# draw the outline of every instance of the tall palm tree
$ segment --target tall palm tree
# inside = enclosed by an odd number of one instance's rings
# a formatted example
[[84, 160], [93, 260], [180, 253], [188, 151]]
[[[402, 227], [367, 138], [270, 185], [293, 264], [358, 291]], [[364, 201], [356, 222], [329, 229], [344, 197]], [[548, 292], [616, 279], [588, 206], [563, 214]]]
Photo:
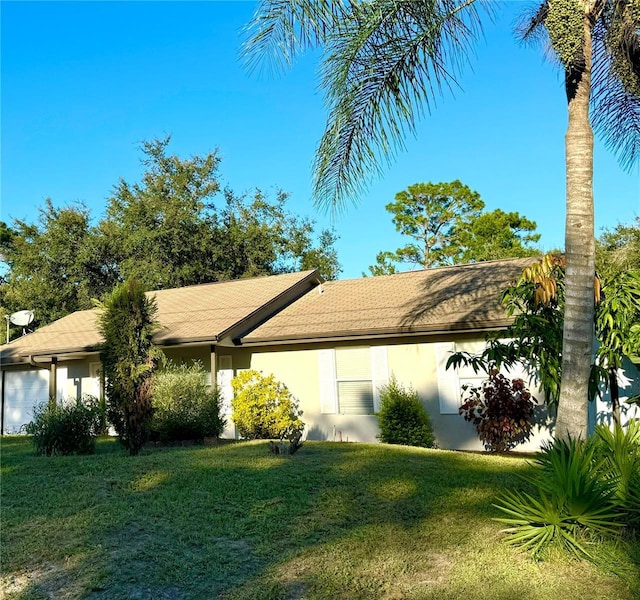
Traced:
[[[493, 17], [500, 4], [486, 0], [263, 0], [249, 26], [245, 52], [250, 67], [263, 66], [289, 67], [298, 54], [313, 47], [322, 48], [321, 75], [329, 115], [316, 155], [314, 195], [318, 204], [335, 210], [358, 198], [372, 174], [381, 174], [382, 165], [403, 148], [406, 135], [415, 133], [415, 125], [445, 89], [457, 87], [459, 76], [482, 32], [482, 22]], [[592, 356], [594, 293], [593, 125], [626, 166], [631, 166], [640, 156], [640, 0], [546, 0], [523, 20], [523, 38], [544, 37], [564, 73], [568, 112], [568, 126], [566, 134], [566, 307], [563, 349], [563, 375], [556, 430], [558, 437], [586, 436], [588, 375]]]

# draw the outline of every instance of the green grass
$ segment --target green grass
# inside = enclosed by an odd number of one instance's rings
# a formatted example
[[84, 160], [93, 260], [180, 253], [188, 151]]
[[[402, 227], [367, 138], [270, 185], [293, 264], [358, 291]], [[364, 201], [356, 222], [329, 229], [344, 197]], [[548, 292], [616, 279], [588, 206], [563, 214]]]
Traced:
[[196, 598], [253, 599], [492, 599], [631, 599], [640, 597], [640, 548], [630, 541], [601, 544], [597, 550], [615, 567], [616, 575], [590, 563], [551, 553], [544, 562], [535, 562], [518, 550], [501, 543], [500, 525], [490, 519], [501, 515], [491, 504], [500, 488], [521, 486], [518, 475], [530, 469], [524, 459], [363, 444], [307, 443], [294, 457], [269, 455], [265, 442], [203, 447], [148, 449], [136, 458], [124, 455], [115, 441], [100, 440], [95, 455], [83, 457], [35, 457], [28, 438], [2, 438], [1, 586], [7, 599], [57, 598], [176, 600]]

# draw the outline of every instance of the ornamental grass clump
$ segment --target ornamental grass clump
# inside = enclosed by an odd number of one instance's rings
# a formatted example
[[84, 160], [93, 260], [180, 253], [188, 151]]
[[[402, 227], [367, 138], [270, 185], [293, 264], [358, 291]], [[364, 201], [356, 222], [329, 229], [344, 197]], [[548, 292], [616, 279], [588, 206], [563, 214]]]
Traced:
[[410, 388], [406, 390], [393, 376], [388, 385], [383, 386], [380, 391], [380, 400], [381, 406], [378, 415], [378, 422], [380, 430], [378, 437], [382, 443], [397, 444], [424, 447], [432, 447], [436, 444], [429, 416], [419, 399], [416, 391]]
[[233, 420], [240, 436], [246, 439], [291, 439], [299, 432], [303, 432], [304, 424], [300, 418], [303, 412], [299, 410], [298, 403], [284, 384], [276, 380], [273, 374], [265, 376], [254, 370], [248, 370], [240, 373], [231, 382], [234, 394], [232, 402]]
[[95, 451], [95, 442], [101, 423], [99, 404], [96, 398], [88, 395], [74, 400], [55, 402], [47, 402], [35, 407], [33, 421], [27, 425], [27, 433], [31, 435], [36, 454], [49, 456], [56, 455], [91, 454]]
[[521, 379], [509, 380], [496, 369], [490, 369], [488, 380], [484, 381], [480, 387], [465, 387], [464, 403], [459, 409], [459, 414], [475, 425], [478, 434], [486, 449], [493, 452], [503, 452], [530, 438], [534, 412], [535, 400]]

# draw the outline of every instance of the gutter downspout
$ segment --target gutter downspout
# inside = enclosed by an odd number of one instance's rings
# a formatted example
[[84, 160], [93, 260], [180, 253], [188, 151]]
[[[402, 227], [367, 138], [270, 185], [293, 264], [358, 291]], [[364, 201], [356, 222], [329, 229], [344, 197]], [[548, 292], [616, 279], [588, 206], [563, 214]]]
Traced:
[[1, 376], [1, 382], [2, 387], [1, 396], [0, 421], [0, 435], [4, 435], [4, 425], [5, 403], [5, 396], [6, 376], [5, 378], [6, 371], [2, 369]]

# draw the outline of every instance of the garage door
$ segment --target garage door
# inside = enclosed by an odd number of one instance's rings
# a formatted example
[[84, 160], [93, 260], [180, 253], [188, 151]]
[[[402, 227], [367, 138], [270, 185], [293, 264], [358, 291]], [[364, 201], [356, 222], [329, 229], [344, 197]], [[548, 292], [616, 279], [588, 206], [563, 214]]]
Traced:
[[[4, 412], [3, 433], [15, 433], [24, 432], [23, 426], [32, 421], [34, 405], [48, 401], [48, 391], [49, 371], [42, 369], [27, 371], [6, 371], [4, 378]], [[58, 398], [62, 396], [61, 392], [66, 386], [66, 368], [62, 369], [57, 370]]]

